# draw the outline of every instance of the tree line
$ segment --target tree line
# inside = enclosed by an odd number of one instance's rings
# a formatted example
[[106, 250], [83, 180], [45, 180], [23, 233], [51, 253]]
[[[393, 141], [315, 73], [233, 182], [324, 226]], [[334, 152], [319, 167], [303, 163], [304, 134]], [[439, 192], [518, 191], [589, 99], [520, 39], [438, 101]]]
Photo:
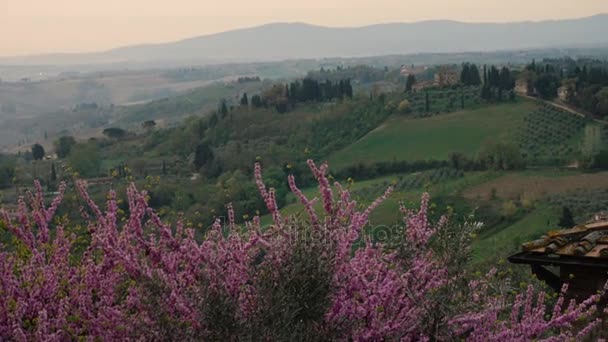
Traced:
[[295, 107], [297, 103], [312, 102], [322, 102], [353, 97], [353, 88], [350, 79], [343, 79], [335, 82], [328, 80], [320, 81], [310, 78], [306, 78], [286, 84], [275, 84], [260, 95], [253, 95], [250, 101], [246, 92], [240, 99], [240, 106], [251, 106], [255, 108], [266, 107], [274, 107], [279, 113], [284, 113]]
[[527, 65], [521, 79], [526, 82], [530, 93], [546, 99], [552, 99], [558, 96], [558, 89], [563, 86], [562, 100], [586, 111], [597, 117], [602, 118], [608, 116], [608, 62], [588, 59], [574, 60], [570, 58], [561, 59], [546, 59], [539, 63], [534, 60]]
[[508, 99], [513, 100], [515, 96], [513, 90], [515, 86], [515, 80], [509, 68], [503, 66], [500, 70], [492, 64], [489, 68], [484, 64], [483, 71], [483, 86], [481, 92], [481, 97], [486, 100], [493, 100], [500, 101], [504, 100], [506, 94], [508, 94]]

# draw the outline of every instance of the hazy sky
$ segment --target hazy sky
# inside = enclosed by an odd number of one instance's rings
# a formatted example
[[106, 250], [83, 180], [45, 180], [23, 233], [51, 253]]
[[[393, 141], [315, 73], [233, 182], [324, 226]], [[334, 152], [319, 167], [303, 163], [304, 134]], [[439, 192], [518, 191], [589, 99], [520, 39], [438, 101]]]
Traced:
[[357, 26], [385, 22], [407, 22], [431, 19], [448, 19], [473, 22], [498, 22], [582, 17], [600, 13], [608, 13], [608, 0], [368, 0], [173, 0], [0, 0], [0, 56], [43, 53], [97, 51], [130, 44], [171, 41], [194, 36], [273, 22], [302, 22], [330, 26]]

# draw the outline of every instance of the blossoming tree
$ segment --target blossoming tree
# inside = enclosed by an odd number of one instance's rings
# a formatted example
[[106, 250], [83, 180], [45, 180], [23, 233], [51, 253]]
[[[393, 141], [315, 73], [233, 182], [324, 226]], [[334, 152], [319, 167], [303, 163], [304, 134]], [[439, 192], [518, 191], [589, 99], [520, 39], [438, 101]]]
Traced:
[[545, 294], [532, 288], [514, 297], [491, 286], [493, 270], [485, 277], [474, 278], [466, 270], [468, 247], [475, 223], [455, 224], [446, 215], [433, 224], [428, 217], [429, 196], [425, 193], [417, 210], [402, 208], [403, 225], [382, 242], [367, 234], [369, 214], [391, 194], [391, 189], [363, 210], [338, 183], [331, 185], [327, 176], [328, 164], [316, 165], [311, 160], [308, 165], [319, 183], [319, 198], [308, 199], [299, 188], [293, 175], [287, 180], [308, 215], [305, 219], [282, 216], [276, 203], [274, 189], [265, 187], [260, 164], [255, 165], [255, 180], [274, 223], [262, 228], [259, 216], [241, 226], [236, 223], [231, 205], [227, 205], [228, 221], [224, 224], [218, 219], [202, 240], [195, 238], [195, 231], [179, 220], [172, 225], [162, 220], [156, 211], [147, 204], [147, 194], [131, 184], [127, 189], [128, 211], [123, 217], [118, 208], [116, 192], [111, 191], [103, 209], [89, 197], [84, 181], [76, 184], [86, 206], [81, 209], [90, 240], [82, 254], [73, 248], [76, 237], [54, 218], [66, 188], [64, 183], [50, 206], [46, 207], [39, 182], [27, 201], [21, 198], [15, 215], [3, 212], [1, 225], [13, 238], [2, 247], [0, 254], [0, 340], [28, 341], [32, 340], [59, 341], [81, 339], [162, 339], [347, 340], [368, 341], [391, 340], [411, 341], [428, 340], [512, 341], [577, 339], [593, 333], [601, 322], [596, 317], [596, 305], [601, 293], [581, 303], [565, 302], [564, 290], [553, 305], [544, 304]]

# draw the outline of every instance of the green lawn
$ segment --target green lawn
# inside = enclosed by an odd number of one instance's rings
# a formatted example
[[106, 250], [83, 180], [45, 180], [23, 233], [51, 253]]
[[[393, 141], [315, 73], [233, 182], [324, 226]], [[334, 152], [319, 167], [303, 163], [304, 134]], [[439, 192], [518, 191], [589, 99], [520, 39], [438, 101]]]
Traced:
[[557, 229], [557, 219], [559, 215], [555, 208], [552, 208], [546, 205], [542, 205], [537, 208], [516, 222], [494, 234], [482, 239], [475, 241], [473, 245], [473, 257], [475, 261], [482, 261], [494, 257], [505, 257], [512, 253], [518, 252], [522, 243], [536, 239], [551, 230]]
[[527, 100], [520, 100], [516, 103], [494, 105], [472, 110], [468, 110], [421, 119], [416, 119], [401, 117], [394, 117], [358, 141], [342, 150], [335, 153], [329, 157], [330, 164], [334, 169], [358, 162], [373, 162], [399, 160], [414, 160], [447, 159], [451, 152], [460, 152], [470, 155], [476, 154], [485, 144], [495, 141], [511, 141], [516, 139], [516, 130], [521, 127], [524, 116], [535, 108], [535, 103]]

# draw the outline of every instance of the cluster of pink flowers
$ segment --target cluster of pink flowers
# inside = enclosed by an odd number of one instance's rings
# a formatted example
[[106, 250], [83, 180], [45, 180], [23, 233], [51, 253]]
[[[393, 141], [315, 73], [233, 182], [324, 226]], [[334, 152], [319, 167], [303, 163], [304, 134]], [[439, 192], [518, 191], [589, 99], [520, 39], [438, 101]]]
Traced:
[[[105, 208], [100, 208], [90, 197], [83, 182], [76, 185], [87, 207], [80, 209], [87, 225], [90, 242], [82, 254], [75, 255], [73, 244], [77, 237], [66, 233], [66, 228], [53, 220], [65, 190], [62, 183], [59, 196], [46, 208], [39, 183], [29, 205], [21, 198], [15, 220], [3, 211], [3, 225], [13, 236], [13, 242], [0, 248], [0, 340], [67, 340], [80, 338], [95, 339], [161, 339], [168, 336], [200, 337], [216, 336], [233, 339], [247, 329], [257, 328], [266, 293], [260, 290], [261, 281], [279, 282], [281, 270], [289, 268], [294, 251], [306, 233], [329, 272], [326, 312], [317, 318], [319, 332], [336, 339], [365, 341], [390, 340], [408, 341], [457, 338], [474, 341], [547, 339], [556, 340], [589, 333], [600, 323], [597, 319], [581, 325], [580, 319], [593, 317], [597, 295], [580, 304], [572, 302], [565, 309], [563, 292], [551, 313], [543, 299], [545, 294], [540, 292], [536, 301], [533, 288], [509, 302], [509, 298], [492, 296], [481, 281], [471, 282], [470, 302], [479, 303], [476, 308], [435, 320], [433, 328], [428, 326], [441, 289], [456, 281], [449, 271], [446, 260], [438, 257], [429, 244], [436, 232], [448, 226], [446, 216], [433, 225], [427, 216], [429, 199], [425, 193], [418, 211], [401, 208], [404, 215], [403, 238], [411, 248], [406, 260], [394, 249], [372, 240], [364, 232], [371, 212], [391, 194], [392, 188], [363, 211], [338, 182], [332, 187], [327, 176], [327, 163], [319, 167], [309, 160], [309, 165], [319, 184], [323, 214], [315, 206], [317, 199], [308, 199], [298, 187], [293, 176], [288, 177], [289, 186], [306, 210], [308, 217], [301, 227], [293, 225], [293, 219], [281, 217], [273, 191], [264, 185], [260, 164], [255, 165], [255, 181], [273, 219], [271, 227], [262, 228], [259, 216], [241, 226], [235, 224], [233, 208], [227, 204], [228, 221], [225, 227], [218, 219], [202, 240], [181, 220], [167, 225], [147, 203], [147, 194], [131, 185], [127, 188], [128, 214], [121, 218], [116, 192], [109, 192]], [[228, 308], [237, 330], [219, 326], [210, 313]], [[511, 307], [511, 316], [505, 313]]]

